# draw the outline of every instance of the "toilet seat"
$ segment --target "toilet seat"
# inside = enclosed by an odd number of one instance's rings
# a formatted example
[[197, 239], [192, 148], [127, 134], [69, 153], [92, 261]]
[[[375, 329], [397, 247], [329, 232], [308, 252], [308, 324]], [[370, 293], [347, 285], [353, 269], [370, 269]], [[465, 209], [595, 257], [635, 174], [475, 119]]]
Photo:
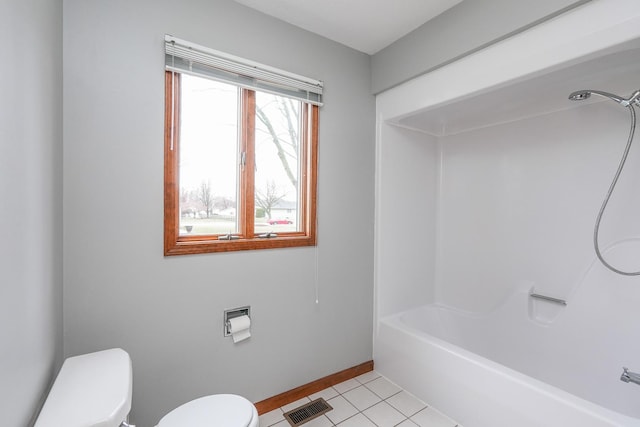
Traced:
[[202, 397], [186, 403], [178, 407], [170, 412], [161, 419], [157, 427], [212, 427], [216, 426], [233, 427], [258, 427], [258, 415], [255, 406], [246, 399], [240, 396], [228, 394], [219, 394]]

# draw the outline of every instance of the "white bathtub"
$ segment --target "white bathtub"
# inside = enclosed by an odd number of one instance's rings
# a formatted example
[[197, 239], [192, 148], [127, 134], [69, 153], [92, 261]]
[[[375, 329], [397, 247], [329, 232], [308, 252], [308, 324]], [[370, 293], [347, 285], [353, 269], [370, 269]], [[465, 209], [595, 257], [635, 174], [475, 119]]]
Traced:
[[[546, 311], [542, 320], [538, 315], [537, 302], [531, 302], [527, 291], [523, 289], [515, 294], [500, 307], [488, 315], [480, 316], [437, 305], [429, 305], [380, 319], [375, 343], [375, 357], [376, 369], [393, 381], [460, 423], [463, 427], [551, 427], [555, 426], [572, 427], [640, 426], [640, 386], [620, 382], [621, 366], [609, 366], [609, 359], [597, 347], [585, 354], [580, 343], [590, 339], [582, 339], [580, 330], [567, 335], [565, 329], [572, 326], [564, 312], [555, 313], [553, 306]], [[548, 316], [555, 316], [553, 327], [549, 327]], [[579, 303], [573, 315], [579, 315]]]

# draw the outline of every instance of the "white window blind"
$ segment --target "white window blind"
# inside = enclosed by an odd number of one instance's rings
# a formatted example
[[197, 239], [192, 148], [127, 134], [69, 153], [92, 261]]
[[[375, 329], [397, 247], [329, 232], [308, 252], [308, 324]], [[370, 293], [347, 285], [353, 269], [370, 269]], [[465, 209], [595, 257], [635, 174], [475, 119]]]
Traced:
[[323, 82], [291, 73], [211, 49], [167, 35], [165, 35], [165, 61], [166, 69], [170, 71], [195, 75], [234, 84], [245, 88], [263, 91], [296, 99], [316, 105], [322, 105]]

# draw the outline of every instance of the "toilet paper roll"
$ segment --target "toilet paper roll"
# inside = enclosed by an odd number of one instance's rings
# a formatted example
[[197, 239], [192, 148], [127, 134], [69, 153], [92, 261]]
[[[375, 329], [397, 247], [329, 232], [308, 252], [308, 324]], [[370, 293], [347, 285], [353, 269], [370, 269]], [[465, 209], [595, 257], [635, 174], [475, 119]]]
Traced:
[[230, 319], [229, 320], [229, 327], [234, 343], [236, 343], [246, 339], [251, 336], [250, 332], [250, 328], [251, 322], [249, 316], [244, 315]]

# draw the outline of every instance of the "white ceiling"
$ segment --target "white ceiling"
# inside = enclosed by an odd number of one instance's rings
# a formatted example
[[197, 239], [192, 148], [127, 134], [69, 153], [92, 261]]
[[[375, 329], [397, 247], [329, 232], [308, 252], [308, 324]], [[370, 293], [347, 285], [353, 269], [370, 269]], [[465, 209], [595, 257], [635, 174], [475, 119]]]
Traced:
[[369, 54], [374, 54], [441, 13], [461, 2], [463, 0], [234, 0], [239, 3], [360, 51]]

